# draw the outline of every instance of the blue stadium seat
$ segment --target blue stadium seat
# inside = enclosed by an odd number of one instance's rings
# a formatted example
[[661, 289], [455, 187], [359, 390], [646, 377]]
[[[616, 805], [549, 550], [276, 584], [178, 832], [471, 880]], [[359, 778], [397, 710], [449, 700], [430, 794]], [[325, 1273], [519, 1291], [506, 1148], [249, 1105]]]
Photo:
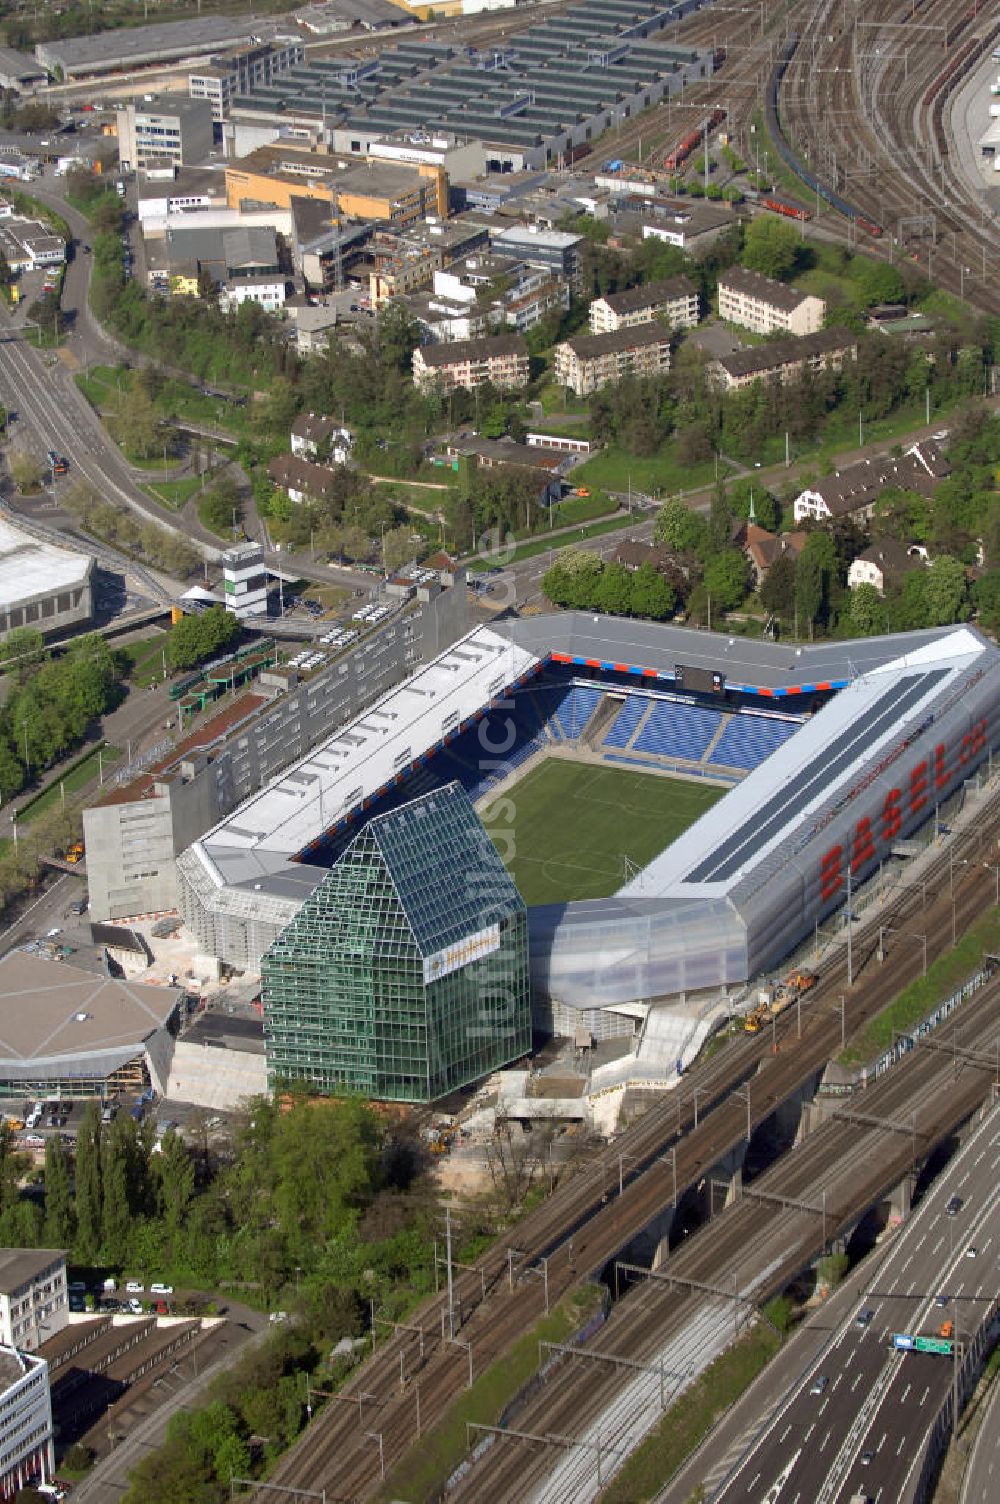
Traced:
[[754, 769], [789, 739], [799, 728], [799, 724], [737, 713], [730, 719], [712, 752], [709, 763], [742, 768], [748, 770]]
[[721, 723], [721, 713], [681, 703], [664, 701], [655, 703], [648, 718], [633, 745], [635, 750], [667, 757], [698, 761], [702, 758]]
[[628, 697], [609, 728], [604, 739], [604, 746], [615, 748], [623, 748], [627, 746], [650, 702], [648, 696], [635, 694]]
[[581, 686], [573, 686], [563, 706], [560, 707], [559, 718], [568, 738], [579, 737], [603, 696], [602, 690]]

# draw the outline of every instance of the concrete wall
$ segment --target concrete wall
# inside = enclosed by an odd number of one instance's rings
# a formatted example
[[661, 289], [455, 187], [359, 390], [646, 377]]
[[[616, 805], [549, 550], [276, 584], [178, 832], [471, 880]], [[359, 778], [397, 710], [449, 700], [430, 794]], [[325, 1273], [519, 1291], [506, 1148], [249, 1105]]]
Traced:
[[246, 1097], [268, 1094], [265, 1053], [240, 1051], [180, 1040], [175, 1046], [166, 1089], [167, 1098], [215, 1110], [232, 1110]]
[[80, 582], [55, 591], [45, 591], [29, 597], [22, 597], [10, 604], [0, 604], [0, 635], [23, 626], [33, 627], [48, 635], [88, 622], [92, 616], [92, 586], [93, 560], [90, 560], [85, 579]]

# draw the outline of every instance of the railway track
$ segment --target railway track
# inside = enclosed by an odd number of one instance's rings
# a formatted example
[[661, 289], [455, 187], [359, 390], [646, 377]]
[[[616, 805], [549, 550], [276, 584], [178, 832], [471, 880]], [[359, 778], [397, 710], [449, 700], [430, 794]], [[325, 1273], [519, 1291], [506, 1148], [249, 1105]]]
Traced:
[[[471, 1345], [473, 1372], [481, 1372], [543, 1313], [546, 1286], [550, 1305], [588, 1273], [601, 1271], [672, 1197], [675, 1164], [678, 1196], [742, 1141], [747, 1131], [747, 1102], [731, 1093], [749, 1083], [751, 1130], [825, 1063], [838, 1047], [842, 1022], [834, 998], [845, 992], [851, 1028], [881, 1008], [920, 968], [920, 949], [910, 945], [894, 953], [893, 966], [847, 989], [844, 960], [829, 967], [808, 1008], [798, 1040], [795, 1015], [785, 1015], [774, 1028], [779, 1053], [771, 1054], [771, 1037], [742, 1036], [653, 1108], [589, 1166], [564, 1183], [516, 1228], [518, 1248], [511, 1256], [502, 1242], [454, 1281], [461, 1314], [459, 1339]], [[413, 1356], [413, 1333], [400, 1331], [375, 1352], [341, 1391], [342, 1402], [323, 1411], [274, 1472], [271, 1481], [286, 1488], [327, 1488], [327, 1497], [363, 1498], [378, 1482], [381, 1461], [370, 1435], [379, 1434], [387, 1468], [399, 1463], [414, 1435], [416, 1383], [424, 1429], [437, 1422], [468, 1380], [469, 1348], [442, 1341], [447, 1309], [443, 1295], [427, 1300], [407, 1324], [422, 1331], [424, 1354]], [[931, 863], [924, 886], [902, 892], [877, 918], [901, 930], [913, 919], [926, 931], [930, 958], [948, 948], [953, 910], [947, 887], [951, 858], [942, 850]], [[954, 881], [955, 925], [962, 929], [984, 906], [986, 875], [973, 866], [982, 841], [994, 839], [1000, 824], [1000, 794], [992, 795], [975, 830], [956, 839], [957, 876]], [[874, 918], [854, 943], [859, 966], [874, 953], [878, 921]], [[400, 1390], [400, 1362], [413, 1381]], [[693, 1124], [697, 1089], [698, 1128]], [[931, 898], [936, 883], [945, 890]]]
[[[705, 1307], [715, 1306], [724, 1330], [734, 1330], [724, 1298], [684, 1287], [683, 1281], [733, 1293], [734, 1318], [746, 1310], [737, 1293], [750, 1287], [758, 1304], [779, 1291], [862, 1211], [890, 1191], [924, 1149], [973, 1113], [990, 1091], [994, 1076], [993, 1062], [955, 1064], [930, 1051], [914, 1054], [864, 1094], [864, 1119], [830, 1119], [748, 1188], [746, 1194], [712, 1220], [710, 1233], [679, 1246], [659, 1270], [678, 1279], [675, 1287], [651, 1278], [634, 1286], [615, 1304], [607, 1322], [587, 1345], [586, 1354], [562, 1354], [541, 1368], [544, 1380], [510, 1422], [515, 1434], [487, 1443], [447, 1497], [463, 1504], [490, 1496], [522, 1504], [553, 1504], [570, 1497], [579, 1504], [595, 1495], [598, 1484], [595, 1437], [606, 1450], [603, 1479], [627, 1454], [645, 1423], [636, 1421], [637, 1405], [650, 1421], [684, 1389], [690, 1329], [705, 1339]], [[1000, 977], [972, 1000], [963, 1018], [963, 1034], [986, 1053], [1000, 1043]], [[552, 1435], [577, 1441], [577, 1448], [555, 1449], [522, 1439]], [[876, 1127], [873, 1120], [897, 1124], [895, 1131]], [[635, 1364], [647, 1368], [645, 1377], [636, 1376]], [[698, 1372], [706, 1358], [696, 1353]]]

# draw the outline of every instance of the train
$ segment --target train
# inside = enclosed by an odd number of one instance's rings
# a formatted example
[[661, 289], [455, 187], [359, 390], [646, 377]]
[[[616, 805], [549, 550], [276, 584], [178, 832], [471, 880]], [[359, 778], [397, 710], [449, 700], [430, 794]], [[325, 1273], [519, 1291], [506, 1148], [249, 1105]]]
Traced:
[[883, 227], [862, 214], [857, 207], [835, 192], [813, 174], [794, 152], [783, 131], [778, 114], [778, 94], [781, 82], [799, 44], [799, 34], [792, 32], [778, 56], [768, 84], [765, 112], [767, 129], [782, 159], [791, 170], [823, 200], [873, 238], [880, 238], [884, 233]]
[[746, 198], [771, 212], [802, 222], [808, 222], [813, 217], [810, 210], [767, 195], [762, 194], [753, 188], [748, 187], [743, 190]]
[[685, 135], [682, 139], [663, 159], [663, 167], [669, 171], [677, 170], [687, 159], [707, 138], [711, 132], [727, 118], [727, 111], [721, 107], [715, 109], [698, 127]]

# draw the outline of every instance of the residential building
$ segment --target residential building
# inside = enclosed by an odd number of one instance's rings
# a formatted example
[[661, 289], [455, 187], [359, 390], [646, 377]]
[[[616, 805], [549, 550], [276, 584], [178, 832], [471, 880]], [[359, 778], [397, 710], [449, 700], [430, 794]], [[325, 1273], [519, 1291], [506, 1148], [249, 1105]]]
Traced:
[[589, 311], [589, 325], [592, 334], [608, 333], [658, 320], [674, 328], [692, 328], [697, 324], [699, 316], [699, 293], [688, 277], [680, 276], [645, 284], [618, 293], [608, 294], [591, 301]]
[[763, 584], [778, 558], [785, 556], [794, 561], [803, 550], [808, 535], [804, 532], [796, 532], [780, 535], [776, 535], [761, 527], [755, 521], [750, 520], [739, 524], [733, 541], [742, 551], [752, 570], [755, 590]]
[[413, 380], [419, 388], [434, 384], [445, 391], [459, 387], [470, 389], [489, 383], [501, 389], [512, 389], [526, 386], [529, 378], [529, 359], [527, 346], [521, 335], [505, 335], [489, 338], [417, 347], [412, 356]]
[[762, 345], [715, 356], [709, 360], [706, 368], [709, 379], [717, 386], [727, 390], [736, 390], [750, 386], [757, 381], [786, 381], [800, 378], [806, 372], [817, 374], [825, 370], [841, 371], [845, 362], [857, 358], [857, 338], [844, 328], [836, 328], [794, 338], [770, 341]]
[[333, 472], [328, 466], [317, 464], [292, 454], [281, 454], [268, 461], [268, 475], [274, 485], [285, 492], [292, 501], [298, 504], [328, 499], [335, 494], [337, 483]]
[[488, 231], [484, 226], [461, 222], [441, 223], [436, 218], [428, 222], [404, 227], [378, 226], [372, 239], [370, 250], [376, 266], [369, 276], [369, 294], [372, 309], [378, 309], [391, 299], [430, 286], [437, 273], [488, 244]]
[[250, 44], [214, 55], [207, 66], [191, 73], [188, 80], [190, 98], [208, 100], [212, 107], [213, 118], [217, 123], [228, 119], [233, 100], [257, 87], [266, 87], [290, 68], [302, 61], [304, 54], [301, 42], [293, 37], [278, 37], [271, 43]]
[[219, 306], [224, 311], [232, 311], [246, 302], [254, 302], [268, 312], [277, 313], [284, 307], [287, 290], [287, 280], [282, 273], [252, 274], [234, 277], [219, 286]]
[[620, 564], [632, 574], [647, 564], [659, 573], [668, 574], [673, 566], [675, 556], [670, 549], [660, 545], [649, 544], [629, 538], [619, 545], [614, 554], [613, 563]]
[[887, 488], [900, 488], [931, 496], [939, 481], [950, 473], [950, 465], [934, 441], [922, 441], [913, 445], [899, 457], [883, 456], [864, 460], [805, 488], [794, 501], [794, 515], [796, 522], [809, 518], [821, 521], [847, 516], [863, 522], [870, 521], [878, 498]]
[[892, 538], [886, 538], [875, 543], [853, 560], [848, 570], [847, 583], [852, 590], [863, 584], [872, 584], [880, 595], [885, 595], [886, 587], [899, 581], [908, 573], [926, 566], [926, 550], [917, 545], [905, 545]]
[[557, 381], [573, 390], [578, 397], [584, 397], [608, 384], [615, 384], [628, 375], [650, 376], [669, 371], [671, 362], [671, 331], [656, 322], [605, 334], [574, 337], [557, 345], [555, 351], [555, 369]]
[[142, 102], [131, 101], [117, 110], [118, 145], [120, 165], [123, 171], [136, 171], [154, 159], [165, 159], [180, 167], [200, 162], [212, 150], [214, 133], [212, 107], [207, 100], [164, 95]]
[[300, 355], [319, 353], [327, 349], [339, 323], [338, 309], [334, 306], [316, 306], [286, 298], [286, 315], [291, 319], [294, 330], [296, 349]]
[[0, 1345], [33, 1351], [68, 1323], [68, 1302], [66, 1278], [66, 1256], [64, 1250], [6, 1248], [0, 1250]]
[[194, 228], [170, 225], [161, 240], [146, 242], [147, 264], [151, 286], [165, 284], [173, 293], [195, 296], [199, 295], [201, 276], [208, 275], [221, 294], [226, 285], [244, 284], [255, 277], [267, 279], [259, 286], [281, 289], [270, 295], [281, 304], [284, 300], [286, 278], [280, 269], [276, 234], [273, 228], [263, 225], [222, 228], [209, 226]]
[[21, 1491], [43, 1482], [50, 1483], [54, 1475], [53, 1428], [48, 1363], [44, 1359], [10, 1346], [1, 1346], [0, 1351], [0, 1492], [5, 1499], [11, 1499]]
[[499, 255], [525, 261], [530, 265], [544, 268], [574, 289], [578, 288], [580, 277], [580, 256], [585, 237], [571, 232], [544, 229], [532, 224], [513, 226], [490, 234], [491, 248]]
[[223, 568], [223, 585], [227, 610], [241, 620], [252, 615], [267, 615], [267, 572], [263, 560], [263, 549], [259, 543], [246, 543], [225, 549], [221, 556]]
[[794, 335], [812, 334], [821, 330], [826, 313], [826, 304], [824, 300], [751, 270], [738, 266], [729, 269], [719, 280], [719, 315], [723, 319], [764, 335], [782, 332]]
[[41, 221], [26, 218], [0, 209], [0, 248], [12, 272], [20, 273], [45, 267], [62, 265], [66, 258], [66, 246], [62, 236], [55, 234], [50, 226]]
[[300, 1080], [328, 1092], [351, 1090], [377, 1099], [429, 1102], [482, 1078], [527, 1051], [531, 1038], [526, 908], [461, 785], [454, 783], [371, 820], [348, 847], [263, 957], [261, 971], [268, 1072], [272, 1082]]
[[349, 430], [337, 425], [334, 419], [310, 412], [302, 414], [293, 421], [290, 433], [290, 447], [293, 456], [316, 460], [323, 449], [328, 450], [331, 459], [336, 463], [347, 463], [354, 438]]
[[514, 290], [502, 296], [496, 307], [499, 322], [505, 322], [508, 327], [523, 333], [536, 326], [549, 310], [556, 309], [566, 313], [570, 305], [570, 288], [568, 284], [557, 279], [549, 278], [529, 290], [518, 292]]

